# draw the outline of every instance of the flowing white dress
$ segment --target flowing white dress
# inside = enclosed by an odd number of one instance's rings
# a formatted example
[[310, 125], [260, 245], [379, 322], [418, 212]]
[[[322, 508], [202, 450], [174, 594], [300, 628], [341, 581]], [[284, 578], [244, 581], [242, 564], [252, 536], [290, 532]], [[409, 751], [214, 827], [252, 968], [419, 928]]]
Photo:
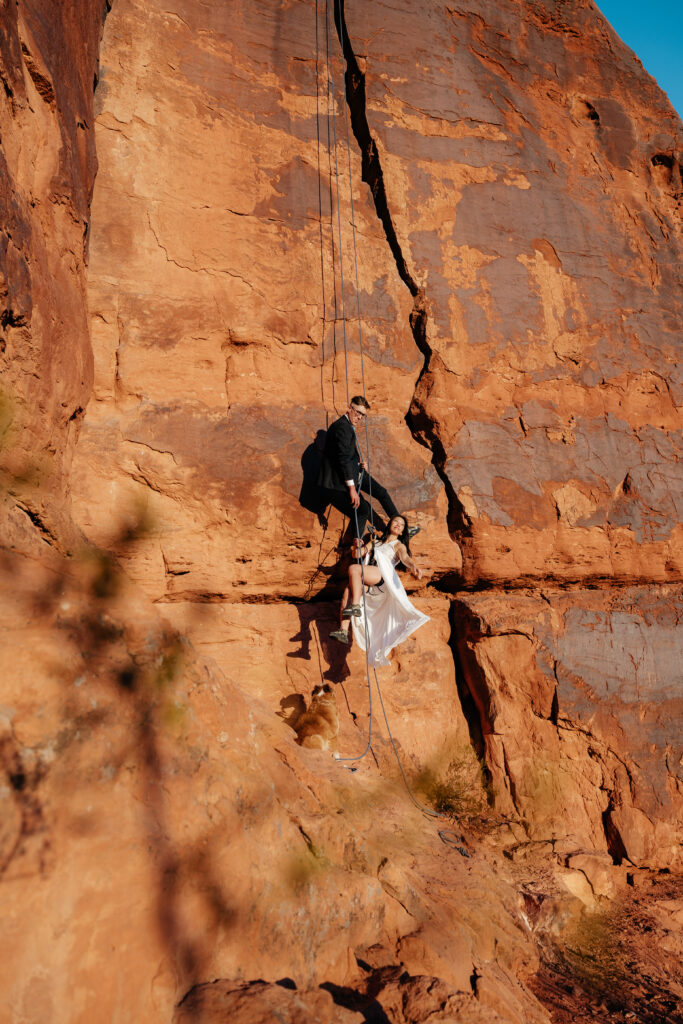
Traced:
[[352, 618], [353, 637], [362, 650], [366, 650], [366, 635], [368, 639], [368, 663], [373, 666], [389, 665], [388, 656], [392, 649], [404, 640], [423, 624], [429, 621], [429, 617], [417, 610], [409, 600], [395, 567], [399, 561], [395, 541], [389, 541], [375, 547], [374, 551], [376, 563], [383, 577], [382, 587], [370, 586], [365, 593], [365, 609], [361, 598], [361, 616]]

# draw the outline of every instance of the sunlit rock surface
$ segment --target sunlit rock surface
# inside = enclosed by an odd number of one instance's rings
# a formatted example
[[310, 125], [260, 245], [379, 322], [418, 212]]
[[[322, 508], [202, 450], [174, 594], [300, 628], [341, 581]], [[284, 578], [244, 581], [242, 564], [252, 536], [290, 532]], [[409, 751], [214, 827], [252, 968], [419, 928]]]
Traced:
[[[198, 0], [116, 0], [101, 30], [105, 4], [57, 5], [50, 15], [23, 1], [2, 11], [0, 302], [4, 485], [1, 745], [6, 781], [2, 796], [3, 985], [12, 1022], [45, 1021], [321, 1020], [512, 1022], [599, 1020], [600, 986], [581, 976], [569, 1018], [552, 943], [572, 942], [589, 958], [594, 935], [615, 930], [604, 907], [638, 902], [631, 960], [647, 966], [662, 1015], [677, 992], [669, 963], [650, 963], [650, 947], [681, 953], [679, 895], [660, 892], [657, 871], [681, 869], [681, 466], [681, 124], [659, 89], [590, 3], [371, 4], [269, 1], [208, 6]], [[369, 694], [362, 652], [332, 642], [342, 578], [334, 569], [343, 520], [333, 511], [326, 529], [300, 501], [316, 471], [316, 437], [346, 406], [347, 393], [368, 393], [370, 467], [421, 530], [412, 549], [427, 578], [405, 584], [430, 619], [379, 672], [386, 721], [375, 689]], [[296, 747], [292, 722], [321, 678], [336, 684], [342, 756], [361, 756], [372, 726], [372, 752], [356, 765]], [[444, 821], [422, 816], [402, 787], [386, 722], [419, 803], [447, 811]], [[638, 1014], [647, 995], [633, 991], [624, 1007]]]

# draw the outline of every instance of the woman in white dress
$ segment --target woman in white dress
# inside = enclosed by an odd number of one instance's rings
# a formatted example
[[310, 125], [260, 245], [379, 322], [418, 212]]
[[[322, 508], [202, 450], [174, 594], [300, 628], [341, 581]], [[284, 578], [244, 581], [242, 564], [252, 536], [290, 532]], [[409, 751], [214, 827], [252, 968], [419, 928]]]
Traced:
[[[391, 650], [427, 621], [428, 617], [416, 609], [409, 600], [396, 570], [399, 560], [419, 580], [424, 575], [411, 558], [407, 546], [408, 539], [406, 521], [402, 516], [394, 516], [379, 543], [363, 545], [361, 552], [363, 566], [358, 562], [352, 563], [349, 569], [349, 582], [350, 600], [342, 610], [342, 626], [329, 635], [345, 644], [349, 644], [349, 625], [352, 624], [354, 638], [363, 651], [367, 649], [369, 663], [374, 666], [389, 664], [388, 656]], [[366, 587], [363, 601], [363, 579]], [[372, 555], [375, 564], [369, 564]]]

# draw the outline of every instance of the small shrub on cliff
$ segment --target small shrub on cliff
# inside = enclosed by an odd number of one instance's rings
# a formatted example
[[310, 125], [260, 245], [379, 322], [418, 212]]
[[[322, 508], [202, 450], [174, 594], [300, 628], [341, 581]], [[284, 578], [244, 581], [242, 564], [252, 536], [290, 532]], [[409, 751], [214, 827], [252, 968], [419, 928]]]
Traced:
[[480, 818], [487, 806], [484, 781], [480, 765], [473, 750], [467, 747], [448, 757], [443, 757], [422, 770], [416, 780], [416, 788], [437, 811], [462, 823], [469, 824]]

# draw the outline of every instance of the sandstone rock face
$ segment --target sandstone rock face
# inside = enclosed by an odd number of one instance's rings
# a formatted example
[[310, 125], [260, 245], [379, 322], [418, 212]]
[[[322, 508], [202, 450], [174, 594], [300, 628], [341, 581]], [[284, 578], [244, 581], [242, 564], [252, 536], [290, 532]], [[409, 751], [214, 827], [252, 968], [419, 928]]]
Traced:
[[[10, 1020], [172, 1020], [174, 1006], [188, 995], [180, 1021], [201, 1001], [201, 1020], [238, 1006], [241, 1019], [267, 1020], [275, 997], [279, 1011], [298, 1021], [306, 1007], [329, 1021], [354, 1021], [347, 1002], [393, 1008], [392, 1019], [422, 1021], [447, 1002], [454, 1020], [497, 1020], [485, 1008], [492, 993], [515, 1006], [518, 1019], [548, 1020], [542, 1008], [520, 981], [538, 963], [514, 880], [493, 854], [467, 857], [440, 840], [435, 823], [425, 821], [393, 777], [385, 729], [377, 728], [375, 750], [381, 773], [367, 760], [351, 775], [324, 754], [299, 749], [289, 724], [272, 713], [317, 676], [317, 666], [303, 661], [296, 684], [281, 675], [279, 703], [273, 690], [274, 669], [264, 653], [262, 675], [234, 670], [234, 679], [160, 626], [154, 609], [105, 560], [73, 566], [69, 560], [53, 588], [46, 570], [37, 601], [35, 573], [15, 577], [14, 618], [4, 615], [10, 641], [32, 620], [13, 652], [3, 643], [3, 676], [31, 683], [0, 719], [6, 783], [2, 790], [3, 944], [2, 983]], [[425, 713], [408, 679], [398, 677], [389, 708], [398, 740], [407, 735], [420, 750], [427, 745], [409, 725]], [[363, 744], [363, 728], [346, 713], [340, 739], [343, 754], [354, 755]], [[197, 987], [212, 978], [234, 979], [230, 986], [215, 989], [208, 1004]], [[353, 687], [340, 684], [338, 702], [361, 706]], [[284, 636], [298, 615], [278, 627]], [[486, 999], [469, 979], [479, 978]]]
[[[411, 415], [440, 455], [440, 469], [452, 487], [451, 517], [461, 523], [466, 578], [518, 584], [525, 579], [590, 580], [681, 579], [680, 377], [675, 366], [680, 345], [680, 123], [646, 75], [635, 73], [634, 63], [590, 3], [523, 5], [460, 6], [432, 20], [434, 40], [452, 39], [452, 53], [431, 68], [417, 98], [400, 67], [406, 57], [387, 46], [368, 64], [385, 97], [372, 121], [386, 153], [387, 182], [395, 181], [390, 168], [414, 156], [406, 126], [396, 124], [395, 108], [412, 104], [444, 126], [448, 139], [435, 139], [426, 178], [418, 189], [420, 218], [411, 219], [402, 208], [399, 228], [433, 313], [427, 319], [428, 365], [417, 390]], [[460, 83], [458, 105], [431, 80]], [[425, 196], [430, 200], [438, 222], [424, 223]], [[456, 194], [444, 202], [446, 183]]]
[[[681, 578], [680, 384], [677, 373], [680, 231], [676, 187], [681, 126], [655, 87], [588, 4], [553, 10], [498, 6], [483, 20], [465, 9], [430, 12], [419, 34], [434, 63], [415, 72], [413, 9], [342, 7], [343, 24], [301, 4], [246, 9], [235, 23], [203, 27], [204, 10], [189, 1], [173, 16], [152, 4], [144, 33], [136, 3], [122, 3], [106, 25], [98, 117], [101, 170], [95, 201], [90, 285], [97, 381], [75, 469], [79, 519], [89, 536], [105, 545], [115, 524], [105, 510], [143, 503], [154, 525], [129, 570], [182, 630], [196, 598], [221, 601], [229, 620], [231, 604], [281, 593], [310, 596], [319, 589], [315, 566], [334, 541], [299, 504], [300, 457], [318, 429], [345, 407], [345, 364], [352, 393], [361, 387], [358, 334], [361, 327], [368, 394], [376, 412], [369, 437], [373, 466], [398, 499], [428, 525], [431, 578], [445, 591], [486, 582], [514, 588], [536, 579], [547, 585], [676, 584]], [[595, 646], [597, 677], [637, 675], [635, 704], [667, 690], [674, 721], [652, 738], [660, 753], [655, 803], [670, 822], [678, 795], [671, 750], [678, 728], [673, 621], [660, 652], [655, 619], [618, 617], [639, 667], [620, 656], [618, 669], [601, 661], [601, 612], [612, 631], [610, 604], [578, 590], [563, 643], [568, 650], [577, 634]], [[571, 801], [589, 800], [592, 843], [624, 844], [605, 837], [604, 821], [627, 816], [642, 861], [645, 821], [616, 806], [622, 798], [590, 771]], [[549, 734], [533, 737], [525, 756], [559, 738], [558, 723], [546, 718]], [[620, 723], [614, 756], [636, 751], [627, 722]], [[344, 43], [349, 113], [342, 106], [338, 34]], [[499, 670], [505, 680], [517, 655], [502, 642]], [[527, 595], [530, 620], [547, 612], [544, 599]], [[204, 107], [186, 101], [197, 93], [197, 73], [205, 87]], [[359, 278], [356, 294], [351, 202], [355, 219]], [[669, 862], [672, 846], [656, 844], [656, 859]], [[263, 46], [268, 50], [274, 80], [263, 76]], [[521, 721], [530, 715], [523, 700], [513, 712]], [[664, 606], [675, 610], [676, 594], [669, 588]], [[484, 690], [498, 685], [484, 670]], [[342, 301], [348, 322], [341, 338]]]
[[660, 867], [680, 865], [681, 796], [678, 772], [681, 762], [680, 616], [677, 587], [621, 588], [606, 595], [604, 591], [568, 592], [543, 590], [542, 601], [532, 594], [462, 596], [454, 605], [453, 614], [461, 659], [462, 685], [476, 704], [478, 714], [473, 737], [488, 765], [497, 802], [509, 812], [518, 812], [529, 839], [572, 840], [578, 849], [605, 850], [619, 864], [623, 860]]
[[96, 166], [93, 126], [93, 79], [96, 73], [99, 37], [107, 0], [79, 0], [52, 4], [49, 14], [40, 2], [2, 3], [0, 25], [0, 75], [3, 87], [0, 103], [0, 218], [3, 228], [0, 244], [0, 370], [2, 374], [3, 492], [8, 485], [17, 503], [6, 525], [5, 540], [10, 534], [28, 543], [33, 522], [50, 539], [70, 533], [65, 507], [69, 483], [62, 470], [68, 466], [92, 386], [92, 356], [85, 298], [85, 270], [89, 225], [89, 207]]
[[[3, 981], [12, 1021], [261, 1020], [531, 1022], [550, 1020], [530, 985], [547, 941], [626, 893], [642, 872], [680, 867], [681, 773], [680, 607], [683, 547], [680, 441], [681, 124], [660, 92], [590, 3], [366, 4], [284, 0], [209, 6], [197, 0], [117, 0], [104, 23], [93, 127], [92, 90], [103, 5], [58, 6], [51, 17], [24, 3], [2, 9], [2, 155], [16, 199], [1, 191], [6, 243], [0, 254], [4, 374], [16, 426], [2, 447], [7, 469], [3, 612], [2, 758]], [[374, 472], [423, 529], [412, 547], [428, 578], [407, 588], [431, 621], [397, 650], [380, 677], [386, 720], [360, 653], [330, 641], [342, 579], [333, 569], [343, 520], [333, 511], [326, 527], [299, 500], [317, 459], [316, 438], [345, 407], [348, 394], [365, 389], [373, 410], [364, 444]], [[342, 756], [360, 756], [372, 728], [372, 754], [344, 766], [294, 743], [295, 715], [320, 679], [336, 683]], [[419, 803], [446, 809], [447, 823], [424, 818], [401, 786], [392, 737]], [[679, 940], [673, 911], [665, 935], [672, 951]]]

